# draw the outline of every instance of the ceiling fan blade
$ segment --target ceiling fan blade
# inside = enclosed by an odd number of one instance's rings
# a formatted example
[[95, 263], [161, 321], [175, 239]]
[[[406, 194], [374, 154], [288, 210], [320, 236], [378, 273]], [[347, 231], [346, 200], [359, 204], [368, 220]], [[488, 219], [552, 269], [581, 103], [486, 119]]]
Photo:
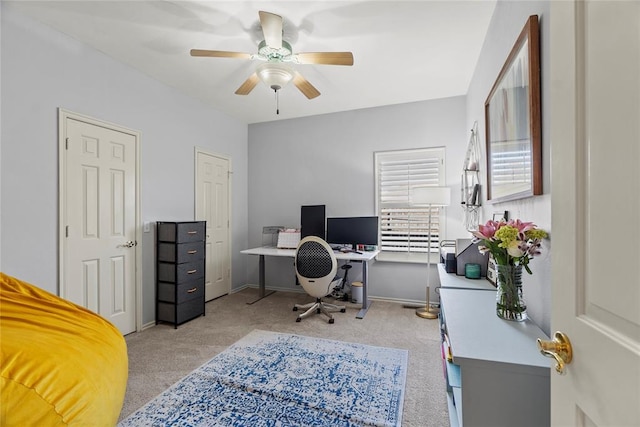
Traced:
[[294, 84], [308, 99], [312, 99], [320, 95], [320, 92], [309, 82], [300, 74], [296, 72], [292, 80]]
[[259, 11], [259, 15], [265, 42], [270, 47], [276, 49], [280, 49], [282, 45], [283, 21], [281, 16], [263, 11]]
[[240, 95], [247, 95], [252, 91], [259, 81], [259, 77], [258, 76], [255, 72], [250, 76], [245, 81], [235, 92], [235, 94]]
[[309, 53], [299, 53], [294, 56], [297, 58], [298, 63], [305, 64], [315, 64], [338, 65], [352, 66], [354, 62], [352, 52], [311, 52]]
[[211, 50], [191, 49], [190, 54], [195, 57], [213, 57], [230, 58], [249, 59], [251, 58], [251, 54], [239, 52], [225, 51]]

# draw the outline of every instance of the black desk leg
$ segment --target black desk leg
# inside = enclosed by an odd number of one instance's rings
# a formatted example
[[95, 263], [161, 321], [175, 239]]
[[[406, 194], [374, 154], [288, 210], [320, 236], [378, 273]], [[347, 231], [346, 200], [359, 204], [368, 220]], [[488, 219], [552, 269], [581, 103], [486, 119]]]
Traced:
[[259, 297], [255, 300], [246, 304], [251, 305], [270, 295], [276, 291], [271, 291], [266, 294], [265, 273], [265, 256], [260, 254], [259, 259]]

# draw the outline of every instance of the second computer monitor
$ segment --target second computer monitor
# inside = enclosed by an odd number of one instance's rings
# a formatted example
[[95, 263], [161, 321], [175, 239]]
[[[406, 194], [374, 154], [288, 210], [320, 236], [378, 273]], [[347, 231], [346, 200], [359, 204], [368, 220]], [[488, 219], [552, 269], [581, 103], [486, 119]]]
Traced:
[[303, 238], [309, 236], [316, 236], [325, 239], [325, 205], [314, 205], [310, 206], [301, 206], [301, 237]]
[[367, 217], [337, 217], [327, 218], [327, 242], [333, 244], [351, 244], [355, 250], [357, 244], [366, 245], [378, 245], [378, 216], [369, 216]]

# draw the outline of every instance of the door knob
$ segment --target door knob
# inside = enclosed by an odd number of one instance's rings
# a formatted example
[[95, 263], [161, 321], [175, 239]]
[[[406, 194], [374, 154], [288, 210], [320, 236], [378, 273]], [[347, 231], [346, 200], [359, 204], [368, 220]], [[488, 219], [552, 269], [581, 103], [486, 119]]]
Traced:
[[132, 241], [130, 240], [121, 245], [118, 246], [120, 247], [127, 248], [131, 248], [135, 246], [136, 246], [137, 242]]
[[558, 373], [562, 375], [565, 373], [564, 369], [566, 364], [572, 363], [572, 347], [569, 339], [563, 332], [556, 331], [552, 340], [545, 340], [537, 339], [537, 344], [538, 348], [543, 355], [547, 357], [553, 358], [556, 360], [556, 364], [555, 368]]

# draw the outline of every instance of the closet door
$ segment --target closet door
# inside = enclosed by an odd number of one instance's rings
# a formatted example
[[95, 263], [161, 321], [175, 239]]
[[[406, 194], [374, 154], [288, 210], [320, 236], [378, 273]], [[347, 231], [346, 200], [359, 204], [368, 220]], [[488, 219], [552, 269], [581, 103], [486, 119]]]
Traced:
[[230, 160], [222, 156], [215, 155], [196, 149], [196, 220], [205, 220], [207, 225], [206, 236], [206, 261], [205, 300], [208, 301], [229, 293], [231, 286], [230, 226], [229, 212], [230, 208]]

